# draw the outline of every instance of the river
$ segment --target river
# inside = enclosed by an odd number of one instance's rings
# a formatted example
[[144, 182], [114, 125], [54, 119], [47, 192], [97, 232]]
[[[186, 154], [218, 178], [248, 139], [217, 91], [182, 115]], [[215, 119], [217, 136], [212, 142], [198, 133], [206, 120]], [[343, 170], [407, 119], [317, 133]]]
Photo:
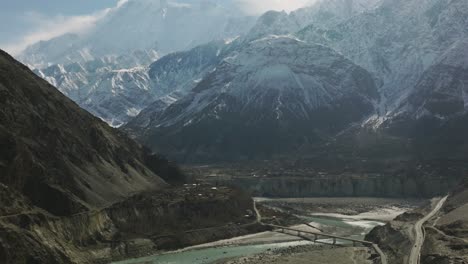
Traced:
[[[117, 262], [114, 264], [210, 264], [217, 263], [225, 259], [230, 259], [238, 257], [244, 257], [258, 254], [272, 250], [305, 245], [313, 245], [313, 243], [308, 241], [298, 240], [298, 238], [274, 232], [264, 232], [259, 234], [255, 234], [237, 238], [216, 242], [158, 255]], [[309, 211], [302, 214], [295, 213], [296, 216], [302, 219], [304, 223], [309, 223], [314, 226], [320, 228], [323, 232], [357, 239], [364, 239], [365, 235], [377, 226], [386, 224], [381, 220], [372, 220], [362, 219], [356, 215], [343, 215], [335, 213], [323, 214], [313, 214]], [[308, 227], [304, 225], [302, 226], [295, 226], [303, 229]], [[332, 242], [325, 239], [320, 242]], [[346, 243], [340, 241], [337, 243]]]

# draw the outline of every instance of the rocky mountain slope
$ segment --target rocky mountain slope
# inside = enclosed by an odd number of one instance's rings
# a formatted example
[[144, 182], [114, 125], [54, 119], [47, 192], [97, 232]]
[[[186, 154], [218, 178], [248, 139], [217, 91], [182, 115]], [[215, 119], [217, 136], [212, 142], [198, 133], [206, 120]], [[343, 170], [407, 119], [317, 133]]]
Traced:
[[134, 129], [129, 125], [124, 128], [136, 134], [143, 131], [139, 136], [152, 147], [180, 158], [189, 157], [195, 154], [199, 156], [248, 157], [270, 156], [321, 140], [323, 135], [339, 131], [352, 123], [357, 122], [373, 112], [373, 108], [379, 99], [373, 79], [367, 72], [327, 47], [307, 44], [293, 38], [272, 36], [250, 43], [228, 57], [194, 88], [193, 92], [170, 106], [146, 130]]
[[[131, 64], [135, 67], [127, 68], [120, 68], [126, 65], [118, 61], [101, 59], [80, 63], [79, 62], [67, 65], [55, 65], [39, 70], [34, 70], [36, 74], [58, 88], [61, 92], [94, 115], [102, 119], [114, 127], [119, 126], [138, 113], [150, 103], [157, 99], [158, 92], [154, 87], [153, 82], [149, 77], [147, 67], [134, 66], [139, 64]], [[157, 54], [153, 54], [154, 56], [138, 62], [142, 65], [148, 64], [157, 58]]]
[[420, 155], [430, 158], [448, 158], [465, 160], [467, 156], [467, 142], [464, 135], [467, 131], [466, 122], [467, 116], [467, 87], [468, 83], [466, 50], [468, 46], [468, 42], [464, 38], [449, 47], [445, 53], [438, 58], [436, 63], [426, 70], [418, 81], [413, 90], [394, 112], [387, 116], [387, 120], [383, 122], [382, 128], [395, 135], [410, 138], [418, 148]]
[[100, 207], [139, 191], [164, 187], [165, 183], [144, 164], [146, 153], [137, 144], [80, 108], [50, 85], [35, 75], [8, 55], [2, 51], [1, 56], [1, 122], [0, 126], [2, 147], [1, 165], [0, 169], [3, 183], [20, 190], [38, 206], [57, 214], [66, 214], [79, 212], [87, 209]]
[[149, 69], [149, 76], [152, 81], [159, 89], [161, 96], [142, 110], [138, 116], [130, 119], [128, 126], [135, 128], [140, 127], [133, 130], [140, 135], [144, 130], [157, 125], [159, 115], [168, 107], [173, 103], [191, 92], [194, 87], [208, 75], [215, 70], [217, 65], [222, 62], [225, 57], [239, 48], [242, 44], [242, 39], [236, 39], [231, 41], [216, 41], [203, 45], [199, 46], [187, 51], [170, 54], [153, 63]]
[[413, 90], [424, 73], [438, 62], [439, 58], [466, 35], [467, 24], [466, 15], [468, 8], [466, 1], [433, 0], [412, 1], [384, 0], [374, 9], [353, 17], [335, 26], [324, 29], [313, 24], [300, 30], [296, 35], [300, 39], [314, 43], [318, 42], [333, 48], [351, 60], [374, 74], [375, 78], [380, 80], [380, 92], [383, 99], [380, 111], [380, 116], [385, 116], [399, 106]]
[[[139, 145], [118, 131], [82, 109], [9, 55], [0, 51], [0, 252], [0, 263], [53, 263], [108, 263], [112, 261], [153, 253], [157, 250], [177, 248], [248, 233], [262, 228], [255, 223], [252, 199], [243, 193], [226, 188], [213, 189], [206, 186], [169, 187], [162, 178], [171, 183], [180, 184], [185, 182], [184, 176], [174, 165], [163, 158], [150, 154]], [[232, 221], [239, 224], [229, 226]]]

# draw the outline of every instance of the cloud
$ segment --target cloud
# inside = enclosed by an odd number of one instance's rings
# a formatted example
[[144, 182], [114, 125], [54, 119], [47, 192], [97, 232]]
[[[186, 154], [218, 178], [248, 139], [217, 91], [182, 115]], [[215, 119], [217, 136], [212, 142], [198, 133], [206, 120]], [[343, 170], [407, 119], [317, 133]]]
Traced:
[[14, 42], [1, 47], [11, 54], [16, 55], [23, 51], [26, 48], [31, 45], [40, 41], [46, 41], [67, 33], [72, 33], [81, 34], [94, 27], [97, 22], [108, 14], [113, 9], [118, 8], [129, 0], [120, 0], [116, 7], [104, 9], [89, 15], [69, 16], [58, 15], [53, 17], [45, 16], [42, 14], [35, 12], [28, 12], [24, 14], [22, 19], [35, 26], [29, 32], [18, 38], [18, 40]]
[[117, 4], [117, 8], [121, 7], [122, 6], [130, 0], [119, 0]]
[[[119, 8], [130, 0], [119, 0], [116, 6], [99, 11], [89, 15], [71, 16], [67, 16], [59, 15], [51, 17], [35, 12], [29, 12], [24, 14], [22, 19], [32, 25], [30, 30], [26, 33], [18, 37], [13, 43], [3, 43], [2, 48], [13, 55], [17, 55], [29, 46], [40, 41], [46, 41], [67, 33], [75, 33], [79, 34], [85, 32], [94, 27], [96, 23], [114, 9]], [[284, 10], [289, 12], [315, 2], [315, 0], [222, 0], [234, 3], [245, 12], [252, 15], [258, 15], [270, 10], [275, 10], [279, 11]], [[151, 0], [155, 2], [160, 0]], [[189, 0], [180, 0], [182, 2]]]
[[315, 0], [236, 0], [237, 3], [243, 11], [248, 13], [257, 15], [265, 12], [271, 10], [283, 11], [289, 12], [308, 5], [312, 4]]

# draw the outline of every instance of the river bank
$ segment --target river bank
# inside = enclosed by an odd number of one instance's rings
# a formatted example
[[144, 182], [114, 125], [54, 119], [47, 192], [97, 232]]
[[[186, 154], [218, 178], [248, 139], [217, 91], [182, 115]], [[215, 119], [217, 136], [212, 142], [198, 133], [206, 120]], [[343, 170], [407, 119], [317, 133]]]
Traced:
[[265, 252], [257, 255], [240, 258], [221, 261], [215, 264], [243, 264], [247, 263], [252, 264], [281, 264], [285, 263], [304, 264], [322, 264], [326, 263], [343, 264], [353, 263], [366, 264], [371, 264], [371, 254], [368, 248], [362, 247], [345, 247], [341, 248], [323, 245], [306, 245], [302, 246], [299, 246]]
[[[183, 264], [246, 263], [260, 264], [265, 263], [303, 263], [301, 259], [305, 260], [313, 258], [321, 263], [351, 263], [366, 263], [372, 255], [367, 248], [355, 247], [340, 248], [304, 241], [295, 236], [267, 231], [190, 247], [180, 250], [154, 256], [120, 262], [118, 264], [144, 264], [155, 263], [162, 264], [177, 263]], [[262, 215], [262, 221], [269, 223], [283, 222], [296, 229], [306, 231], [321, 232], [361, 239], [376, 226], [384, 225], [388, 221], [393, 219], [395, 215], [420, 205], [424, 200], [410, 200], [367, 198], [333, 198], [279, 199], [255, 198], [259, 211]], [[333, 258], [333, 262], [326, 262], [326, 258]]]

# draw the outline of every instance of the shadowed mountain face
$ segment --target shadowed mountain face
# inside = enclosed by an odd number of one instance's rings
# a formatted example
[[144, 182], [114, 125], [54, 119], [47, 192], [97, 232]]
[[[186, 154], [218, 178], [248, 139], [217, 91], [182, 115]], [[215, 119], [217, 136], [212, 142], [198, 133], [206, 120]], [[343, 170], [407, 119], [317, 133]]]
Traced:
[[[196, 159], [209, 160], [207, 153], [223, 153], [214, 157], [220, 160], [258, 158], [268, 158], [277, 153], [290, 157], [290, 152], [315, 155], [316, 151], [309, 147], [329, 143], [337, 149], [324, 148], [335, 153], [339, 149], [358, 147], [370, 153], [379, 151], [386, 156], [398, 156], [403, 158], [428, 159], [466, 158], [465, 124], [468, 98], [467, 67], [466, 12], [468, 6], [466, 1], [433, 0], [417, 1], [387, 0], [383, 1], [320, 1], [318, 5], [291, 13], [269, 12], [262, 16], [250, 32], [217, 64], [215, 70], [203, 76], [197, 75], [198, 84], [194, 91], [169, 107], [160, 102], [144, 110], [124, 128], [156, 150], [165, 151], [184, 161]], [[300, 40], [286, 48], [268, 34], [293, 35]], [[337, 11], [328, 24], [316, 17], [324, 17], [328, 9]], [[332, 143], [343, 135], [349, 136], [353, 131], [356, 141], [337, 140], [342, 146]], [[385, 140], [363, 139], [369, 133]], [[315, 53], [304, 52], [308, 42]], [[341, 10], [345, 3], [358, 5]], [[346, 68], [344, 61], [354, 64], [354, 68]], [[349, 84], [350, 77], [362, 81]], [[344, 59], [338, 63], [335, 54]], [[395, 141], [399, 144], [386, 144]]]
[[146, 143], [158, 150], [181, 160], [210, 159], [268, 158], [280, 153], [285, 154], [304, 145], [319, 142], [329, 135], [335, 133], [360, 120], [373, 112], [373, 106], [378, 97], [373, 79], [366, 71], [332, 50], [321, 45], [310, 45], [292, 38], [273, 36], [248, 43], [221, 63], [218, 67], [198, 84], [191, 94], [171, 105], [145, 128], [132, 123], [125, 128], [140, 137]]
[[106, 205], [138, 191], [160, 188], [167, 184], [145, 165], [146, 154], [141, 147], [119, 132], [80, 108], [50, 85], [1, 50], [0, 60], [0, 182], [21, 192], [37, 206], [57, 215], [66, 215]]

